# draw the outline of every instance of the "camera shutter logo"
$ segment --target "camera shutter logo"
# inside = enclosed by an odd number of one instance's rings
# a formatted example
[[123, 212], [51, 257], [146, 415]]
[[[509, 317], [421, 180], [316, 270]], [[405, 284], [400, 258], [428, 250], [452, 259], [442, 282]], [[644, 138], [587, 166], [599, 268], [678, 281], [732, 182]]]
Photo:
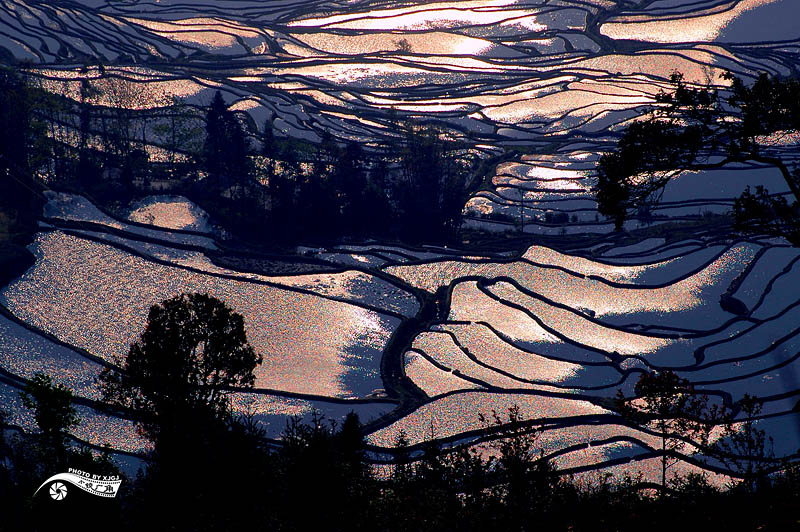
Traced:
[[116, 497], [118, 491], [122, 481], [119, 477], [102, 475], [90, 474], [80, 471], [70, 469], [69, 473], [60, 473], [52, 476], [42, 483], [34, 494], [34, 496], [46, 485], [51, 484], [49, 490], [50, 497], [56, 501], [60, 501], [66, 498], [68, 491], [65, 482], [77, 487], [84, 491], [100, 497], [111, 498]]
[[63, 500], [67, 495], [68, 491], [66, 485], [61, 482], [55, 481], [51, 486], [49, 492], [52, 499], [57, 500]]

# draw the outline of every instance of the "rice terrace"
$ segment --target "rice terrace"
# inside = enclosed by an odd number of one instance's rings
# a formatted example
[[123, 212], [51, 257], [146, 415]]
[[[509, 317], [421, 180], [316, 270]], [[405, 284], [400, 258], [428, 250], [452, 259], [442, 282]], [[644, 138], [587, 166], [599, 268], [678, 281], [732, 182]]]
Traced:
[[[788, 530], [800, 526], [800, 122], [800, 5], [794, 0], [337, 0], [107, 1], [3, 0], [0, 4], [0, 170], [0, 459], [0, 500], [23, 509], [19, 521], [87, 494], [70, 486], [32, 496], [46, 478], [72, 468], [122, 479], [117, 498], [96, 511], [132, 529], [146, 525], [174, 530], [308, 529], [467, 530], [660, 530], [671, 519], [690, 529], [712, 527], [725, 505], [762, 505], [730, 530]], [[268, 479], [266, 502], [240, 503], [255, 478]], [[210, 499], [167, 489], [176, 480], [209, 487]], [[154, 524], [132, 509], [166, 507], [171, 516]], [[239, 504], [264, 522], [218, 517]], [[294, 494], [320, 510], [291, 512]], [[177, 370], [167, 359], [185, 348], [188, 357]], [[707, 515], [685, 524], [677, 507]], [[229, 481], [241, 488], [221, 496], [213, 486]], [[108, 501], [86, 495], [87, 512]], [[347, 475], [365, 486], [355, 496]], [[25, 529], [13, 518], [0, 528]]]

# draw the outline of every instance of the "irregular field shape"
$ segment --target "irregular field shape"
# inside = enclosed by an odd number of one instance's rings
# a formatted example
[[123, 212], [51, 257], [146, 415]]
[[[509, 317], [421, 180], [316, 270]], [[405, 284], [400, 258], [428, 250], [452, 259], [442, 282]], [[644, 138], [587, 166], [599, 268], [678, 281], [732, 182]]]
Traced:
[[404, 374], [430, 398], [451, 392], [462, 390], [483, 388], [479, 384], [463, 379], [455, 375], [450, 371], [438, 367], [417, 352], [407, 351], [404, 355]]
[[132, 221], [168, 229], [189, 230], [201, 232], [211, 232], [208, 220], [208, 214], [199, 207], [187, 199], [181, 196], [151, 196], [132, 204], [128, 219]]
[[[704, 268], [704, 264], [718, 253], [719, 249], [707, 248], [699, 252], [660, 263], [641, 266], [613, 266], [574, 257], [569, 262], [548, 248], [532, 249], [523, 256], [530, 260], [560, 267], [543, 267], [520, 261], [505, 263], [448, 261], [386, 267], [384, 270], [428, 291], [434, 291], [441, 286], [446, 286], [462, 276], [477, 276], [487, 278], [510, 277], [526, 289], [554, 302], [578, 309], [591, 310], [597, 318], [607, 318], [611, 321], [630, 320], [635, 313], [637, 320], [677, 323], [695, 320], [695, 314], [679, 311], [702, 311], [706, 314], [723, 314], [715, 322], [723, 322], [728, 317], [717, 306], [719, 296], [733, 279], [748, 263], [760, 245], [742, 244], [728, 249]], [[624, 280], [626, 285], [616, 286], [584, 276], [588, 274], [601, 276], [611, 280]], [[569, 273], [560, 268], [575, 267], [578, 272]], [[649, 319], [640, 314], [656, 314]], [[649, 288], [647, 284], [666, 285]]]
[[[283, 132], [314, 139], [316, 131], [330, 127], [338, 137], [360, 139], [387, 134], [381, 113], [392, 107], [428, 120], [436, 112], [489, 145], [499, 137], [536, 144], [532, 132], [555, 132], [573, 140], [551, 137], [560, 168], [586, 170], [577, 155], [605, 151], [617, 125], [633, 117], [642, 103], [650, 102], [674, 69], [682, 70], [691, 82], [716, 81], [723, 68], [745, 73], [762, 70], [786, 73], [797, 56], [796, 43], [775, 43], [751, 48], [694, 43], [647, 47], [636, 53], [601, 48], [590, 38], [594, 33], [653, 41], [693, 38], [729, 43], [794, 38], [794, 29], [760, 23], [757, 14], [774, 7], [791, 26], [795, 1], [658, 1], [636, 11], [618, 13], [631, 6], [599, 0], [524, 4], [503, 0], [408, 5], [402, 8], [322, 5], [300, 2], [279, 3], [235, 2], [188, 4], [170, 0], [133, 6], [96, 2], [39, 9], [27, 3], [7, 2], [3, 45], [20, 58], [59, 63], [97, 52], [112, 60], [124, 52], [142, 64], [155, 58], [159, 69], [108, 66], [108, 72], [144, 89], [138, 108], [153, 107], [161, 90], [189, 96], [192, 103], [203, 105], [217, 87], [234, 106], [250, 114], [260, 126], [269, 115]], [[625, 293], [625, 289], [602, 291], [603, 283], [578, 277], [596, 275], [608, 281], [643, 286], [654, 283], [691, 284], [690, 278], [675, 283], [676, 276], [697, 269], [689, 266], [717, 253], [717, 247], [699, 241], [622, 254], [600, 262], [536, 248], [528, 259], [541, 264], [566, 268], [580, 276], [562, 276], [561, 293], [555, 280], [548, 297], [578, 308], [587, 298], [574, 292], [597, 285], [592, 301]], [[608, 223], [590, 223], [597, 206], [589, 200], [557, 192], [591, 186], [591, 178], [557, 181], [524, 174], [495, 183], [496, 191], [480, 208], [517, 217], [517, 190], [527, 187], [525, 214], [528, 220], [548, 210], [575, 211], [581, 223], [560, 228], [530, 222], [525, 232], [542, 234], [607, 232]], [[736, 336], [750, 325], [741, 321], [711, 335], [671, 342], [646, 356], [648, 363], [693, 364], [693, 354], [705, 344], [727, 340], [705, 350], [705, 364], [755, 353], [795, 327], [794, 311]], [[675, 199], [653, 213], [689, 218], [703, 210], [722, 211], [748, 180], [766, 179], [771, 192], [780, 192], [781, 182], [766, 171], [749, 169], [723, 179], [687, 174], [669, 185], [665, 197]], [[757, 319], [771, 318], [797, 301], [795, 270], [780, 276], [779, 266], [788, 264], [791, 254], [769, 249], [735, 292]], [[299, 276], [282, 283], [411, 315], [418, 305], [399, 289], [392, 292], [373, 279], [345, 272], [337, 277]], [[471, 282], [455, 286], [453, 316], [508, 326], [508, 333], [542, 342], [551, 338], [525, 314], [488, 298]], [[700, 301], [678, 325], [708, 327], [699, 317], [709, 311], [715, 324], [733, 316], [716, 309], [719, 296], [746, 265], [750, 250], [692, 278], [706, 276], [693, 300]], [[22, 373], [57, 366], [61, 351], [13, 329], [2, 341], [14, 346], [7, 363]], [[800, 388], [789, 368], [717, 385], [737, 395], [749, 388], [769, 395]], [[469, 339], [466, 331], [485, 330], [475, 323], [439, 326], [454, 331], [477, 358], [494, 367], [513, 369], [514, 346], [495, 352], [495, 345]], [[527, 264], [475, 266], [458, 260], [452, 271], [492, 277], [504, 271], [533, 292], [544, 294], [542, 276], [529, 275]], [[591, 381], [601, 368], [587, 366], [563, 381], [575, 365], [538, 357], [537, 364], [557, 383]], [[61, 66], [40, 71], [54, 90], [78, 99], [80, 74]], [[564, 455], [559, 463], [591, 465], [625, 454], [612, 444]], [[160, 258], [215, 272], [204, 255], [135, 244]], [[436, 386], [437, 379], [463, 386], [466, 381], [449, 373], [428, 371], [413, 352], [406, 355], [406, 372]], [[606, 469], [621, 474], [643, 471], [647, 480], [659, 481], [657, 458]], [[267, 400], [261, 414], [275, 421], [306, 401]], [[643, 336], [631, 321], [642, 321], [643, 314], [595, 316], [622, 325], [626, 334]], [[769, 354], [731, 369], [738, 376], [770, 364]], [[536, 309], [548, 320], [559, 314], [546, 306], [534, 305], [505, 287], [519, 302]], [[725, 365], [697, 367], [694, 377], [715, 379]], [[504, 231], [510, 225], [470, 218], [468, 226]], [[770, 401], [770, 412], [788, 412], [796, 401]], [[210, 68], [188, 55], [199, 49], [211, 52]], [[213, 59], [233, 54], [229, 70], [220, 73]], [[792, 422], [782, 416], [768, 426], [776, 435]], [[401, 263], [414, 254], [409, 249], [385, 256]], [[349, 28], [374, 27], [370, 36], [346, 34]], [[130, 232], [142, 229], [106, 219], [103, 223]], [[167, 240], [184, 236], [154, 231], [146, 236]], [[579, 327], [593, 330], [596, 325], [574, 313]], [[213, 243], [186, 239], [175, 243], [210, 247]], [[293, 36], [324, 49], [321, 53], [292, 40]], [[536, 366], [521, 366], [518, 372], [535, 376]], [[454, 277], [437, 277], [432, 286], [449, 284]], [[590, 19], [606, 22], [599, 28], [584, 28]], [[450, 43], [439, 38], [457, 31], [459, 39]], [[72, 218], [94, 221], [103, 217], [96, 213]], [[54, 31], [54, 20], [62, 21], [69, 31]], [[371, 56], [339, 60], [338, 53]], [[656, 298], [657, 291], [646, 287], [640, 295]], [[63, 46], [71, 55], [56, 58], [56, 50]], [[142, 26], [126, 25], [125, 17], [142, 21]], [[26, 363], [25, 349], [40, 350]], [[180, 57], [178, 69], [168, 63], [171, 57]], [[699, 471], [682, 463], [678, 472]], [[246, 273], [226, 271], [245, 282]], [[250, 306], [269, 307], [264, 301], [251, 301]], [[328, 302], [351, 313], [350, 305]], [[581, 131], [598, 134], [581, 141]], [[642, 364], [630, 357], [618, 364]], [[718, 485], [730, 479], [712, 474]], [[354, 255], [347, 258], [356, 266], [362, 262]], [[11, 9], [31, 12], [14, 17]], [[709, 201], [686, 202], [688, 196]], [[112, 85], [94, 80], [101, 89]]]
[[653, 42], [670, 43], [713, 40], [719, 37], [724, 28], [747, 11], [777, 0], [743, 0], [732, 4], [732, 8], [718, 13], [696, 16], [690, 13], [683, 17], [665, 18], [661, 20], [647, 20], [646, 16], [638, 20], [632, 16], [628, 21], [620, 22], [611, 21], [604, 24], [600, 29], [601, 33], [615, 39], [635, 39]]
[[68, 387], [77, 396], [96, 400], [101, 397], [94, 380], [102, 369], [99, 364], [86, 358], [70, 348], [57, 344], [0, 314], [0, 368], [22, 378], [31, 379], [35, 373], [42, 372], [52, 377], [54, 383]]
[[216, 246], [211, 238], [204, 236], [177, 233], [136, 226], [119, 221], [102, 212], [87, 199], [81, 196], [65, 193], [57, 193], [45, 191], [48, 201], [44, 208], [44, 216], [57, 219], [79, 222], [84, 221], [98, 224], [122, 231], [149, 238], [166, 241], [171, 243], [201, 247], [209, 249], [216, 249]]
[[472, 355], [485, 364], [511, 374], [519, 378], [546, 383], [563, 384], [573, 381], [581, 370], [582, 366], [573, 363], [549, 359], [533, 353], [526, 352], [506, 343], [485, 326], [478, 324], [444, 324], [439, 327], [456, 335], [460, 342]]
[[412, 343], [412, 349], [425, 353], [440, 365], [464, 376], [469, 380], [473, 379], [486, 383], [490, 386], [500, 388], [514, 389], [521, 388], [534, 389], [535, 385], [510, 378], [502, 374], [474, 363], [458, 347], [450, 336], [443, 332], [433, 331], [428, 331], [417, 336]]
[[608, 411], [586, 401], [525, 394], [506, 394], [475, 391], [458, 393], [439, 398], [422, 406], [398, 421], [369, 435], [367, 440], [372, 444], [385, 447], [393, 447], [402, 429], [411, 445], [421, 443], [431, 436], [435, 438], [447, 438], [467, 431], [485, 428], [481, 425], [477, 414], [483, 414], [491, 418], [492, 410], [497, 411], [502, 417], [509, 407], [516, 405], [520, 407], [520, 413], [523, 419], [533, 419], [546, 418], [551, 419], [608, 414]]
[[397, 321], [364, 309], [314, 296], [241, 281], [235, 281], [153, 263], [104, 245], [55, 232], [38, 235], [33, 248], [38, 260], [32, 269], [3, 291], [4, 302], [16, 315], [72, 344], [109, 359], [123, 354], [144, 328], [148, 306], [183, 292], [201, 291], [218, 297], [244, 316], [249, 340], [265, 360], [256, 370], [256, 387], [339, 396], [365, 393], [381, 386], [377, 371], [381, 350]]

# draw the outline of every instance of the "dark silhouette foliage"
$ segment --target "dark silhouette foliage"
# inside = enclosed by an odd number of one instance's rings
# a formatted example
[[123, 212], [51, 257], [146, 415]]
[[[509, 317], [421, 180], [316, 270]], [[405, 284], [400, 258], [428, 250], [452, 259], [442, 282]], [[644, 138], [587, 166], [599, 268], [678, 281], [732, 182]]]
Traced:
[[13, 234], [19, 232], [35, 229], [37, 215], [43, 202], [40, 194], [41, 186], [34, 177], [39, 168], [49, 161], [45, 131], [42, 122], [36, 117], [36, 110], [41, 104], [44, 94], [30, 86], [24, 77], [14, 70], [2, 67], [0, 73], [0, 153], [0, 210], [10, 217], [9, 232]]
[[124, 359], [117, 361], [118, 367], [110, 366], [101, 373], [100, 380], [105, 400], [113, 404], [135, 411], [146, 434], [157, 444], [165, 431], [181, 431], [191, 421], [222, 421], [229, 415], [230, 387], [252, 387], [255, 379], [252, 372], [262, 359], [247, 342], [243, 318], [221, 301], [209, 295], [193, 293], [179, 295], [151, 307], [146, 328]]
[[655, 373], [643, 373], [634, 387], [634, 397], [626, 398], [620, 389], [617, 396], [617, 409], [628, 422], [650, 429], [656, 433], [660, 442], [661, 480], [662, 494], [669, 484], [668, 470], [679, 461], [678, 453], [697, 447], [707, 447], [709, 434], [718, 417], [718, 408], [714, 405], [710, 405], [708, 396], [696, 392], [690, 382], [667, 370]]
[[779, 464], [774, 455], [772, 438], [767, 436], [766, 432], [756, 426], [757, 419], [762, 409], [763, 401], [746, 393], [737, 405], [742, 418], [738, 420], [734, 409], [728, 410], [722, 420], [724, 429], [721, 438], [713, 444], [713, 456], [717, 458], [731, 470], [741, 475], [742, 479], [741, 487], [747, 492], [751, 494], [765, 487], [768, 483], [767, 474], [776, 469]]
[[221, 93], [217, 90], [208, 108], [206, 116], [206, 135], [203, 150], [203, 159], [212, 187], [221, 191], [235, 185], [242, 185], [250, 173], [248, 157], [249, 149], [249, 142], [241, 125], [236, 116], [225, 103]]
[[68, 432], [78, 421], [77, 412], [73, 405], [73, 395], [71, 391], [62, 385], [55, 385], [47, 374], [36, 373], [26, 386], [24, 391], [20, 394], [24, 405], [33, 411], [34, 418], [40, 431], [38, 445], [41, 457], [47, 461], [53, 470], [63, 469], [67, 461]]
[[[752, 162], [775, 167], [780, 171], [796, 200], [800, 199], [800, 186], [796, 177], [784, 161], [779, 151], [770, 149], [766, 136], [797, 130], [800, 125], [800, 114], [797, 103], [800, 99], [800, 82], [795, 79], [781, 79], [763, 74], [750, 86], [734, 76], [726, 76], [732, 87], [724, 94], [713, 86], [696, 88], [688, 85], [679, 72], [671, 76], [673, 91], [657, 95], [657, 104], [646, 117], [632, 123], [624, 132], [615, 149], [601, 157], [597, 164], [597, 187], [598, 211], [614, 220], [618, 230], [628, 216], [657, 202], [670, 179], [682, 171], [719, 168], [731, 163]], [[765, 201], [757, 208], [750, 197], [743, 199], [737, 211], [737, 219], [742, 227], [753, 226], [765, 210], [780, 208], [771, 204], [772, 199]], [[775, 213], [777, 223], [796, 225], [796, 215], [790, 220], [780, 217], [788, 212], [784, 209], [784, 213]]]

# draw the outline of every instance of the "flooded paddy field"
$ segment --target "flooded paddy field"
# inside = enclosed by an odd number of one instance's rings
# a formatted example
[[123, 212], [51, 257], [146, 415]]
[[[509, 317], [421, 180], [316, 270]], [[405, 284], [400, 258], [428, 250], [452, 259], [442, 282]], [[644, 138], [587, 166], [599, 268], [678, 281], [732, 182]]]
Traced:
[[[82, 440], [136, 455], [147, 448], [129, 421], [100, 412], [95, 375], [142, 332], [149, 306], [185, 291], [202, 291], [220, 298], [244, 316], [248, 337], [265, 362], [256, 370], [255, 390], [237, 393], [235, 409], [252, 412], [271, 437], [278, 438], [288, 416], [318, 411], [336, 420], [354, 410], [367, 425], [371, 452], [379, 462], [403, 431], [413, 447], [430, 437], [451, 444], [476, 441], [492, 432], [477, 417], [518, 404], [526, 419], [543, 429], [543, 449], [561, 469], [582, 474], [641, 472], [650, 480], [658, 477], [654, 436], [625, 424], [609, 406], [618, 389], [630, 394], [641, 372], [669, 368], [721, 402], [732, 404], [748, 393], [766, 401], [758, 424], [773, 435], [778, 456], [794, 456], [800, 446], [800, 327], [800, 254], [784, 240], [754, 236], [743, 239], [709, 229], [690, 235], [647, 234], [619, 242], [610, 222], [596, 212], [594, 164], [612, 146], [622, 126], [639, 115], [678, 70], [692, 83], [725, 85], [721, 73], [730, 72], [749, 80], [759, 73], [798, 75], [800, 37], [795, 0], [667, 0], [633, 3], [610, 0], [472, 0], [464, 2], [319, 2], [311, 0], [268, 2], [92, 2], [80, 4], [11, 0], [0, 6], [0, 43], [7, 56], [29, 61], [44, 88], [79, 100], [81, 81], [130, 86], [135, 108], [156, 111], [170, 94], [198, 107], [207, 105], [216, 90], [243, 116], [254, 139], [269, 119], [280, 134], [319, 142], [324, 132], [369, 146], [397, 135], [395, 117], [440, 123], [484, 157], [505, 154], [464, 205], [462, 228], [526, 234], [530, 242], [513, 251], [495, 252], [378, 242], [339, 243], [300, 247], [298, 253], [328, 263], [326, 272], [243, 271], [217, 257], [237, 257], [202, 210], [184, 197], [154, 196], [127, 207], [126, 216], [108, 214], [77, 194], [49, 191], [39, 231], [30, 247], [37, 263], [0, 291], [0, 395], [14, 425], [31, 427], [16, 393], [35, 372], [44, 371], [75, 391], [84, 421], [73, 434]], [[764, 184], [772, 194], [789, 194], [777, 170], [753, 165], [731, 165], [721, 169], [675, 176], [654, 211], [630, 219], [625, 229], [707, 220], [726, 212], [748, 184]], [[393, 345], [393, 336], [436, 292], [443, 294], [436, 318], [423, 323], [406, 346]], [[794, 143], [774, 147], [792, 164], [800, 158]], [[593, 236], [559, 247], [552, 236]], [[702, 468], [688, 450], [682, 469]], [[707, 470], [723, 483], [727, 472], [711, 464]], [[387, 366], [407, 385], [403, 394]]]

